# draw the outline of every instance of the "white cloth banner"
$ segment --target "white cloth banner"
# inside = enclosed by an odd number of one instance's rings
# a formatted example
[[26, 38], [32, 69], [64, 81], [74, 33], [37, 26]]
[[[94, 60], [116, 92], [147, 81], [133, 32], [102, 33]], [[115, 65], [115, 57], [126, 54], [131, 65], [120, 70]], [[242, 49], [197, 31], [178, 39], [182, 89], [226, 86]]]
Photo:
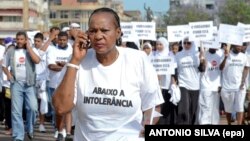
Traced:
[[135, 25], [133, 27], [135, 28], [135, 32], [137, 35], [138, 39], [145, 40], [156, 40], [156, 27], [155, 22], [131, 22]]
[[242, 45], [243, 43], [244, 32], [244, 28], [242, 27], [232, 25], [224, 24], [220, 24], [219, 29], [219, 42], [224, 43], [226, 43], [234, 45]]

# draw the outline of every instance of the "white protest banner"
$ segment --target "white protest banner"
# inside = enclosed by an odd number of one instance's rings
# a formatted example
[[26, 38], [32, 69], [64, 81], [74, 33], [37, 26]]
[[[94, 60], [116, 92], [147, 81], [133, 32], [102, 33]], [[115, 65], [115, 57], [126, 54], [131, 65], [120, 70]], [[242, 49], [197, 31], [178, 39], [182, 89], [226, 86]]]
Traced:
[[206, 48], [220, 48], [219, 40], [218, 31], [216, 26], [214, 26], [213, 29], [213, 39], [208, 41], [202, 41], [202, 46]]
[[219, 42], [224, 43], [226, 43], [234, 45], [242, 45], [243, 43], [244, 32], [244, 28], [242, 27], [232, 25], [224, 24], [220, 24], [219, 29]]
[[127, 42], [127, 41], [130, 42], [136, 41], [134, 40], [138, 37], [137, 36], [136, 34], [133, 26], [135, 25], [130, 22], [121, 22], [121, 29], [123, 34], [122, 39], [122, 41]]
[[156, 40], [156, 27], [155, 22], [132, 22], [134, 25], [135, 32], [137, 35], [138, 39], [147, 40]]
[[184, 37], [188, 37], [189, 35], [189, 26], [187, 25], [178, 25], [174, 26], [167, 26], [168, 37], [168, 41], [171, 42], [178, 42], [184, 39]]
[[250, 42], [250, 24], [245, 24], [238, 22], [237, 26], [245, 28], [244, 29], [244, 33], [243, 42]]
[[174, 74], [174, 69], [176, 65], [175, 64], [173, 60], [173, 58], [169, 57], [164, 57], [160, 56], [162, 57], [153, 57], [151, 58], [151, 62], [153, 65], [158, 75]]
[[191, 22], [189, 23], [190, 29], [190, 33], [189, 31], [190, 36], [190, 40], [193, 41], [194, 41], [211, 40], [213, 37], [213, 22], [211, 21], [205, 21], [201, 22]]

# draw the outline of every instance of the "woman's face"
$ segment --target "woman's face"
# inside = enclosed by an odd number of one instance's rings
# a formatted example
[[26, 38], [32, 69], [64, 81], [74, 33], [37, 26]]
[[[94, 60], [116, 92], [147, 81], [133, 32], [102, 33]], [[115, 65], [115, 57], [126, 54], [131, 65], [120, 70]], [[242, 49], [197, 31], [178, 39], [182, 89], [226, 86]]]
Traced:
[[98, 12], [100, 13], [95, 13], [91, 18], [89, 22], [89, 26], [88, 35], [92, 46], [98, 54], [105, 54], [109, 52], [114, 48], [116, 44], [116, 40], [121, 36], [121, 30], [116, 23], [114, 16], [110, 13], [106, 12]]
[[160, 41], [157, 41], [156, 44], [156, 50], [161, 52], [162, 51], [164, 50], [164, 46], [163, 45]]
[[152, 49], [147, 45], [146, 44], [143, 48], [143, 51], [148, 55], [151, 53]]
[[188, 41], [189, 40], [184, 40], [183, 44], [185, 49], [185, 50], [189, 50], [192, 46], [192, 42]]

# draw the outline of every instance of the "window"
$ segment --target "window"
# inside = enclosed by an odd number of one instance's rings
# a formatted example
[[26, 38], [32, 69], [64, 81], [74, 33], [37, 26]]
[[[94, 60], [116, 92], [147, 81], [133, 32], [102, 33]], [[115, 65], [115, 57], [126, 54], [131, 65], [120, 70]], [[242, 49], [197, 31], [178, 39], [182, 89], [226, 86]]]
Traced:
[[213, 10], [214, 9], [214, 5], [212, 4], [206, 4], [206, 9]]
[[69, 18], [68, 13], [68, 11], [64, 11], [64, 10], [60, 12], [60, 18], [64, 19], [65, 17], [65, 19]]
[[56, 12], [54, 11], [50, 11], [50, 18], [52, 19], [56, 18]]
[[21, 22], [21, 16], [4, 16], [3, 18], [2, 16], [2, 21], [7, 22]]
[[79, 10], [75, 10], [77, 11], [72, 11], [72, 18], [76, 18], [77, 19], [81, 18], [81, 11]]

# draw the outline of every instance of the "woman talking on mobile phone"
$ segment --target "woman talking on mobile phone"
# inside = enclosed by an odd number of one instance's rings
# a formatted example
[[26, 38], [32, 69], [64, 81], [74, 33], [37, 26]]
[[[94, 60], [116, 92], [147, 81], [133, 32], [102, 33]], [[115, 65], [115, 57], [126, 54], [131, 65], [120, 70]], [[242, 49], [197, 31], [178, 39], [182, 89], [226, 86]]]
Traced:
[[[137, 50], [126, 48], [122, 48], [117, 46], [121, 41], [121, 36], [120, 19], [116, 12], [108, 8], [101, 8], [95, 10], [91, 15], [89, 19], [89, 28], [87, 33], [80, 32], [77, 37], [73, 46], [73, 54], [71, 59], [67, 64], [66, 72], [62, 80], [53, 97], [53, 102], [56, 112], [62, 115], [75, 108], [77, 115], [75, 123], [75, 130], [74, 141], [83, 141], [126, 140], [145, 140], [140, 137], [144, 124], [154, 124], [159, 120], [153, 116], [154, 111], [160, 111], [159, 106], [164, 102], [160, 90], [156, 72], [153, 67], [147, 59], [145, 53]], [[90, 43], [91, 48], [87, 47]]]

